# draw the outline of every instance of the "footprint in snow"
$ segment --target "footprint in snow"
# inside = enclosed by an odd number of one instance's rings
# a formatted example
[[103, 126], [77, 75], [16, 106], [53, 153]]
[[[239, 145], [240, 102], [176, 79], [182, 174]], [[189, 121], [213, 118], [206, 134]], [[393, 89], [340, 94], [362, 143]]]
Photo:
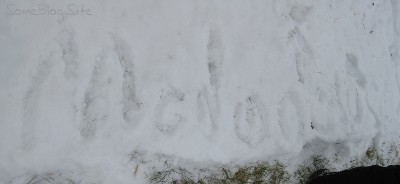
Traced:
[[267, 112], [263, 103], [262, 103], [257, 95], [253, 95], [247, 97], [244, 104], [240, 102], [237, 104], [234, 110], [234, 130], [237, 137], [239, 139], [246, 144], [251, 147], [255, 147], [263, 141], [268, 134], [267, 129], [268, 123], [267, 116]]
[[181, 109], [180, 104], [180, 103], [184, 101], [184, 97], [185, 97], [184, 93], [178, 90], [174, 89], [168, 89], [170, 90], [165, 90], [161, 92], [163, 93], [160, 97], [159, 103], [155, 109], [154, 114], [154, 118], [155, 118], [154, 122], [155, 126], [160, 132], [165, 133], [170, 133], [174, 131], [183, 121], [184, 117], [180, 112], [179, 114], [179, 109]]

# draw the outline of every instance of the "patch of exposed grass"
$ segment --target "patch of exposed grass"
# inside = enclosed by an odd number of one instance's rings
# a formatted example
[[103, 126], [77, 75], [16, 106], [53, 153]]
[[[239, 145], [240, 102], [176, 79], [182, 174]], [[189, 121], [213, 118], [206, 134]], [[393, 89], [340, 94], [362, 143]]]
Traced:
[[322, 155], [313, 155], [298, 166], [294, 173], [289, 174], [285, 166], [279, 162], [276, 162], [272, 164], [267, 162], [261, 162], [240, 166], [227, 166], [219, 168], [211, 168], [199, 169], [200, 173], [197, 177], [193, 174], [186, 170], [181, 168], [177, 168], [171, 169], [169, 166], [167, 170], [155, 172], [149, 176], [150, 183], [194, 184], [272, 184], [295, 183], [307, 184], [309, 181], [310, 176], [315, 172], [322, 169], [327, 169], [332, 171], [333, 168], [331, 164], [339, 163], [343, 164], [345, 168], [351, 168], [364, 166], [377, 165], [385, 166], [391, 164], [400, 164], [400, 146], [392, 143], [393, 144], [380, 145], [379, 150], [374, 146], [369, 147], [364, 153], [366, 153], [349, 162], [341, 162], [339, 158], [334, 158], [331, 160]]
[[371, 160], [375, 158], [377, 156], [377, 152], [375, 148], [371, 147], [367, 149], [366, 153], [366, 157]]
[[187, 171], [180, 168], [178, 169], [171, 169], [159, 172], [153, 173], [149, 178], [151, 183], [162, 183], [185, 184], [206, 184], [210, 183], [214, 184], [244, 184], [248, 183], [255, 184], [280, 184], [289, 182], [290, 177], [284, 166], [280, 163], [270, 164], [266, 162], [262, 162], [256, 164], [245, 166], [238, 167], [236, 171], [233, 172], [225, 168], [221, 168], [220, 173], [205, 177], [196, 181], [193, 179], [193, 175]]
[[385, 164], [385, 160], [379, 152], [379, 150], [372, 146], [373, 147], [370, 147], [366, 150], [365, 155], [364, 155], [359, 159], [354, 160], [350, 161], [350, 168], [360, 167], [362, 166], [379, 165], [384, 166]]
[[164, 183], [183, 184], [193, 184], [197, 183], [191, 178], [194, 178], [193, 174], [188, 171], [185, 169], [178, 167], [180, 168], [172, 169], [170, 168], [163, 171], [159, 171], [155, 172], [150, 175], [149, 179], [151, 183]]
[[312, 173], [321, 169], [325, 169], [329, 167], [329, 160], [326, 158], [320, 155], [315, 155], [317, 156], [312, 156], [310, 160], [308, 160], [302, 164], [301, 164], [297, 170], [294, 174], [296, 179], [302, 184], [305, 184], [309, 182], [309, 178]]
[[227, 176], [223, 179], [224, 183], [252, 183], [256, 184], [269, 183], [275, 184], [286, 183], [289, 181], [289, 175], [282, 164], [278, 163], [276, 163], [272, 165], [266, 162], [262, 162], [254, 165], [249, 166], [239, 167], [237, 171], [234, 173], [232, 177]]

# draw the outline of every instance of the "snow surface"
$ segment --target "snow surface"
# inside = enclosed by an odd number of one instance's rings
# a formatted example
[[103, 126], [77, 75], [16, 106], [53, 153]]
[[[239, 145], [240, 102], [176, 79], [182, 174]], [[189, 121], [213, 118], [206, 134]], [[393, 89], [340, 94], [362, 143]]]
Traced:
[[[306, 145], [312, 144], [331, 143], [344, 153], [343, 158], [350, 158], [364, 153], [367, 148], [390, 140], [397, 142], [400, 132], [400, 79], [399, 75], [400, 5], [399, 0], [233, 0], [229, 1], [143, 0], [107, 1], [103, 0], [61, 1], [42, 0], [22, 1], [1, 0], [0, 35], [0, 183], [28, 183], [35, 174], [61, 173], [56, 177], [69, 178], [84, 183], [145, 183], [149, 172], [167, 160], [174, 165], [187, 165], [193, 167], [221, 164], [279, 160], [289, 162], [302, 160]], [[75, 15], [66, 15], [78, 6], [91, 11]], [[39, 11], [44, 15], [34, 15], [31, 10], [43, 8], [43, 2], [49, 9]], [[52, 15], [50, 9], [62, 10], [65, 15]]]

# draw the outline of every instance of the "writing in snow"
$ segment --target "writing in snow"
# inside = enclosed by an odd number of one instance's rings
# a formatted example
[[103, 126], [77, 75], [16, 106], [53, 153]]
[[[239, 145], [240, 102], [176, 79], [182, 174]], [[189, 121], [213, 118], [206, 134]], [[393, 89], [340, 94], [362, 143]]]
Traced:
[[8, 4], [7, 7], [7, 11], [6, 15], [57, 15], [61, 16], [68, 15], [83, 15], [81, 16], [88, 15], [92, 15], [91, 9], [87, 8], [85, 8], [83, 4], [79, 5], [75, 4], [68, 4], [65, 9], [63, 8], [54, 8], [52, 7], [48, 4], [39, 4], [34, 8], [19, 8], [14, 4]]

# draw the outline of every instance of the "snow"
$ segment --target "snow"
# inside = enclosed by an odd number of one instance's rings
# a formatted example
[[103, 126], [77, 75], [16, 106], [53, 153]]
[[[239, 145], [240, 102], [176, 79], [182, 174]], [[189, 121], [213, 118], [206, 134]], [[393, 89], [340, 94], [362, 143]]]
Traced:
[[[301, 162], [313, 151], [307, 150], [310, 145], [331, 158], [334, 152], [341, 152], [344, 160], [363, 154], [368, 147], [396, 141], [400, 133], [400, 83], [399, 79], [400, 3], [396, 0], [319, 1], [315, 0], [227, 1], [185, 1], [181, 0], [159, 1], [96, 1], [92, 0], [60, 2], [50, 1], [17, 1], [1, 0], [0, 31], [0, 183], [28, 183], [36, 174], [38, 181], [47, 174], [58, 173], [56, 180], [72, 179], [84, 183], [145, 183], [147, 174], [167, 161], [175, 165], [191, 167], [205, 167], [222, 164], [280, 160], [284, 162]], [[78, 7], [86, 11], [75, 15], [66, 15]], [[52, 15], [51, 8], [65, 15]], [[33, 9], [44, 14], [34, 16]], [[343, 169], [339, 163], [336, 168]]]

